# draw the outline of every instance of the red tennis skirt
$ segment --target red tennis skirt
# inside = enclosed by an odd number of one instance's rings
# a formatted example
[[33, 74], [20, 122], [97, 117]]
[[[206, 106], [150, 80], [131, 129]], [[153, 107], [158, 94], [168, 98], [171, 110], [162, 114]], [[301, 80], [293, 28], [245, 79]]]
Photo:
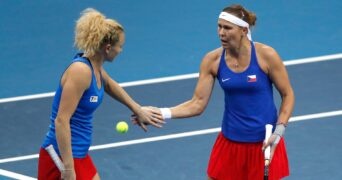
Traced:
[[[218, 136], [212, 150], [207, 171], [209, 177], [215, 180], [263, 180], [264, 174], [264, 155], [262, 151], [263, 142], [253, 143], [244, 143], [232, 141], [224, 137], [221, 131]], [[278, 180], [285, 177], [289, 175], [289, 167], [285, 145], [284, 139], [282, 138], [277, 146], [272, 160], [269, 169], [269, 180]]]
[[[45, 149], [41, 148], [40, 151], [39, 155], [38, 170], [38, 179], [41, 180], [56, 180], [61, 179], [61, 174], [59, 170], [48, 153]], [[96, 168], [93, 163], [91, 158], [88, 154], [85, 158], [74, 158], [74, 166], [76, 174], [76, 179], [79, 180], [91, 180], [95, 176], [97, 172]]]

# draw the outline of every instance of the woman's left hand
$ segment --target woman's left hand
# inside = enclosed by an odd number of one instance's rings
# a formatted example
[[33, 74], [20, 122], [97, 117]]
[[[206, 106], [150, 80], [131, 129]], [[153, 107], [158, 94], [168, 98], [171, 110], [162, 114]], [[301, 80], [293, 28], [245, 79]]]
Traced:
[[269, 161], [271, 162], [276, 148], [278, 144], [279, 143], [275, 140], [279, 137], [277, 137], [278, 135], [276, 134], [272, 134], [266, 143], [264, 142], [262, 149], [264, 152], [265, 150], [269, 145], [271, 149], [270, 152], [270, 159]]

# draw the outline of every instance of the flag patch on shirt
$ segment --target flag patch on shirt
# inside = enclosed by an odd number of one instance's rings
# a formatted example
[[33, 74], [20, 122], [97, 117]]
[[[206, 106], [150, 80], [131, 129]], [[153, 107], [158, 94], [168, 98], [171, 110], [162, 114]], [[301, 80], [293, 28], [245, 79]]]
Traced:
[[256, 75], [248, 75], [247, 78], [247, 82], [256, 82], [257, 80], [257, 79]]
[[90, 102], [98, 102], [98, 96], [90, 96]]

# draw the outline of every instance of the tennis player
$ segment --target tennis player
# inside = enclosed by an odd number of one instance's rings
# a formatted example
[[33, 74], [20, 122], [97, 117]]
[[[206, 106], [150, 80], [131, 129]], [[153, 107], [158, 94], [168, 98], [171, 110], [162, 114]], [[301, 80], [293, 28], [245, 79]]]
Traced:
[[[133, 100], [118, 83], [111, 78], [103, 68], [103, 64], [107, 61], [112, 62], [117, 55], [121, 52], [125, 39], [124, 29], [119, 23], [112, 19], [108, 19], [101, 13], [93, 9], [86, 9], [82, 13], [76, 24], [75, 33], [75, 46], [83, 52], [76, 55], [70, 65], [63, 73], [52, 104], [52, 113], [50, 118], [51, 122], [49, 129], [41, 148], [39, 156], [38, 175], [38, 179], [65, 179], [69, 180], [80, 179], [100, 179], [100, 178], [88, 152], [91, 142], [93, 113], [102, 102], [104, 91], [112, 97], [128, 107], [137, 117], [138, 124], [146, 131], [147, 129], [145, 125], [150, 124], [156, 127], [161, 127], [162, 119], [153, 118], [153, 112], [142, 109], [140, 105]], [[45, 148], [52, 144], [54, 149], [61, 157], [64, 168], [61, 173], [45, 149]]]
[[[199, 78], [192, 99], [171, 108], [160, 108], [164, 119], [173, 118], [182, 118], [195, 116], [200, 114], [205, 110], [211, 95], [215, 80], [219, 81], [225, 95], [224, 101], [225, 106], [222, 123], [222, 129], [217, 138], [212, 150], [207, 171], [209, 180], [254, 180], [263, 179], [264, 175], [264, 155], [262, 150], [267, 146], [263, 144], [265, 133], [265, 124], [271, 124], [274, 126], [273, 133], [268, 144], [271, 144], [271, 160], [269, 176], [269, 180], [277, 180], [289, 175], [289, 168], [283, 135], [294, 106], [294, 93], [291, 86], [286, 69], [276, 51], [270, 46], [257, 42], [252, 41], [251, 28], [256, 24], [256, 15], [240, 5], [233, 5], [223, 9], [218, 18], [218, 33], [221, 43], [220, 47], [209, 52], [204, 56], [200, 68]], [[281, 96], [282, 100], [278, 115], [273, 96], [272, 86], [273, 84]]]

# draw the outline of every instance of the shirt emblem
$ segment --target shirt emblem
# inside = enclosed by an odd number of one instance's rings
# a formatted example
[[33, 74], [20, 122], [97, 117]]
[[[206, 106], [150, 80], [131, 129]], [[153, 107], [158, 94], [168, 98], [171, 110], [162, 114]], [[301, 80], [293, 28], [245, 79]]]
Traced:
[[230, 80], [230, 78], [224, 78], [226, 79], [222, 78], [222, 82], [224, 82]]
[[90, 96], [90, 102], [98, 102], [98, 96]]
[[256, 75], [248, 75], [247, 78], [247, 82], [257, 82], [257, 78]]

